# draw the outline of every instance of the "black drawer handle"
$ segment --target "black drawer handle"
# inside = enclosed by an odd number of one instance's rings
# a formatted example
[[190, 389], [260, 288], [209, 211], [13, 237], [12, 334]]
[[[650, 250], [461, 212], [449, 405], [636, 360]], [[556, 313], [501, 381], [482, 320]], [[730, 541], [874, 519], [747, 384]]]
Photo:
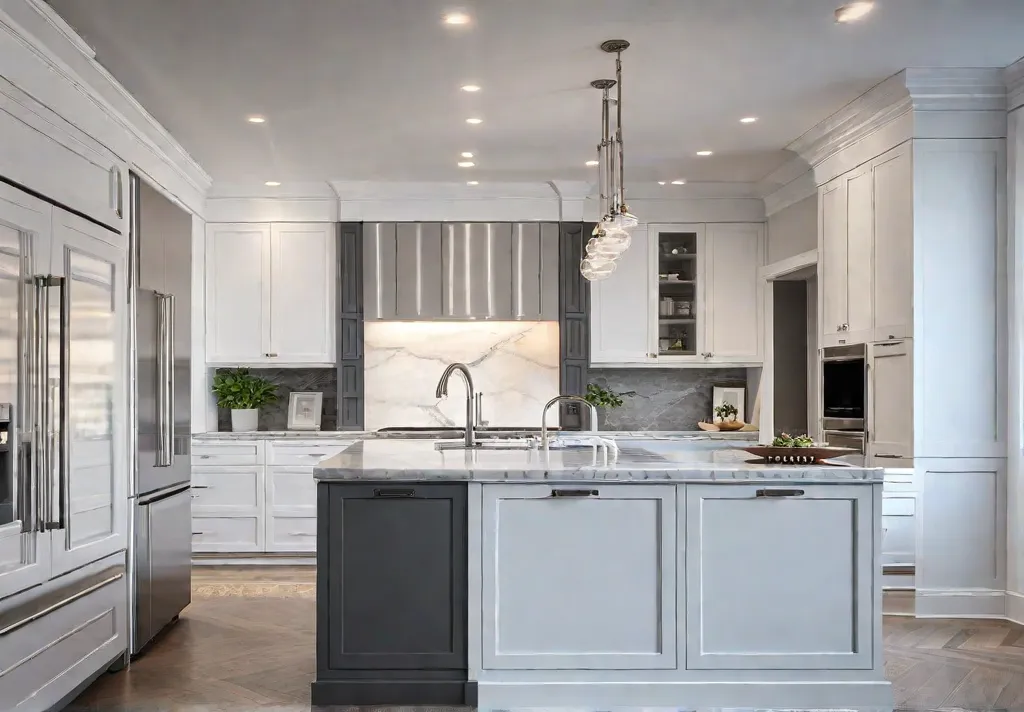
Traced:
[[415, 490], [412, 488], [391, 488], [387, 489], [374, 489], [374, 497], [399, 497], [406, 498], [415, 496]]
[[804, 496], [804, 490], [796, 489], [760, 489], [756, 491], [756, 497], [761, 498], [774, 498], [795, 497]]
[[550, 497], [584, 497], [597, 496], [599, 495], [599, 491], [595, 489], [552, 489]]
[[874, 457], [882, 459], [902, 459], [902, 456], [898, 455], [888, 454], [876, 454]]

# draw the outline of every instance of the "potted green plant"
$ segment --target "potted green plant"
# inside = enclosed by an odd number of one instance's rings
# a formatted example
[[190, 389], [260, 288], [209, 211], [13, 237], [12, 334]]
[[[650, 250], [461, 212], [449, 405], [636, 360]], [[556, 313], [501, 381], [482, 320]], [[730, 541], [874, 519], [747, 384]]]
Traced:
[[[603, 419], [603, 415], [610, 409], [617, 408], [623, 405], [623, 400], [620, 394], [594, 383], [589, 383], [584, 398], [589, 403], [593, 405], [598, 409], [599, 419]], [[590, 424], [590, 427], [595, 430], [599, 429], [597, 424]]]
[[219, 370], [215, 375], [212, 390], [217, 399], [218, 407], [230, 409], [231, 413], [232, 432], [254, 431], [258, 429], [258, 409], [277, 400], [276, 386], [267, 379], [253, 375], [246, 368]]
[[728, 431], [737, 430], [743, 427], [743, 423], [737, 420], [738, 410], [732, 403], [723, 403], [714, 407], [714, 414], [716, 419], [716, 423], [720, 430]]

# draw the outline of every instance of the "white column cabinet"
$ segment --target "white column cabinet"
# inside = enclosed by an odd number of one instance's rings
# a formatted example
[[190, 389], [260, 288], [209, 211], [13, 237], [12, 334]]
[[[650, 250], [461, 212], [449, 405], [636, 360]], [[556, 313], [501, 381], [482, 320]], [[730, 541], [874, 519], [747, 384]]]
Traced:
[[595, 364], [672, 365], [757, 364], [762, 361], [762, 334], [763, 306], [758, 271], [763, 262], [764, 239], [762, 223], [724, 223], [720, 224], [652, 224], [638, 228], [629, 251], [620, 260], [615, 272], [609, 278], [591, 284], [591, 362]]
[[846, 175], [847, 220], [846, 248], [847, 252], [846, 311], [842, 332], [848, 343], [864, 343], [871, 340], [873, 312], [872, 270], [874, 243], [872, 176], [871, 167], [867, 166], [853, 171]]
[[330, 223], [208, 224], [207, 229], [207, 362], [213, 364], [294, 365], [333, 364], [335, 348], [335, 225]]

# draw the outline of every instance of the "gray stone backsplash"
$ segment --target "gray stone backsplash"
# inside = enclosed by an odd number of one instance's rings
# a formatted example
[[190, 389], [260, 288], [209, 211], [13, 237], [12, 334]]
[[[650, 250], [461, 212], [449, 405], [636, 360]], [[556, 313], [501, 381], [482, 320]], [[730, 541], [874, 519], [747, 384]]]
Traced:
[[[269, 380], [278, 386], [277, 392], [278, 400], [272, 404], [259, 409], [259, 430], [282, 431], [287, 429], [289, 398], [290, 392], [323, 392], [323, 409], [321, 429], [327, 431], [337, 430], [337, 370], [330, 368], [252, 368], [251, 373]], [[218, 431], [231, 431], [230, 410], [218, 408]]]
[[684, 431], [697, 430], [697, 422], [710, 420], [712, 413], [712, 390], [714, 386], [747, 387], [747, 374], [745, 368], [708, 369], [704, 368], [626, 369], [591, 367], [588, 381], [620, 394], [623, 400], [622, 407], [602, 410], [599, 417], [601, 430], [617, 431], [621, 430], [644, 431], [665, 430]]

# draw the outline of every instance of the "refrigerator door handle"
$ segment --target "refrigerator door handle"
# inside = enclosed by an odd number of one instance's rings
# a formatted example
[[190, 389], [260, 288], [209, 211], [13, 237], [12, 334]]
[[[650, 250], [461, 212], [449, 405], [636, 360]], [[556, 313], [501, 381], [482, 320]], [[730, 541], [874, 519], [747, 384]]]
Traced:
[[69, 498], [70, 478], [70, 434], [69, 430], [70, 418], [69, 388], [70, 378], [70, 341], [69, 337], [70, 307], [70, 291], [65, 277], [50, 277], [50, 286], [58, 286], [59, 310], [59, 378], [56, 389], [59, 411], [56, 429], [58, 488], [58, 499], [56, 523], [56, 529], [66, 529], [68, 525], [70, 504]]
[[157, 378], [157, 408], [158, 432], [157, 467], [170, 467], [173, 463], [174, 414], [173, 410], [174, 384], [173, 344], [174, 340], [174, 295], [157, 293], [158, 313]]
[[32, 477], [35, 485], [33, 495], [32, 530], [44, 531], [48, 529], [48, 518], [52, 501], [51, 479], [48, 458], [49, 452], [47, 436], [49, 426], [47, 409], [49, 404], [46, 390], [48, 359], [48, 277], [36, 275], [33, 280], [34, 304], [35, 308], [33, 321], [34, 341], [32, 351], [31, 384], [31, 397], [33, 414], [31, 448]]

